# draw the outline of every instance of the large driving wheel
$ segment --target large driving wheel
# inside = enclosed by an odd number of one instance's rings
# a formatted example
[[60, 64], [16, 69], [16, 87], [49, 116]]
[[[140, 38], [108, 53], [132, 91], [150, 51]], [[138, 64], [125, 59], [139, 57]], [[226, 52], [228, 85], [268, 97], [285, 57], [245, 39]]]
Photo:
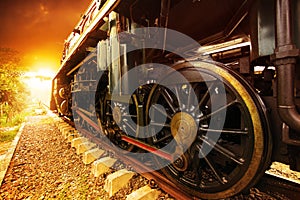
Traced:
[[122, 97], [118, 96], [113, 97], [108, 94], [108, 90], [107, 86], [108, 82], [108, 74], [104, 73], [99, 82], [95, 98], [95, 107], [98, 120], [98, 124], [101, 130], [102, 135], [106, 135], [111, 142], [116, 145], [122, 149], [127, 151], [131, 151], [134, 149], [134, 145], [131, 144], [120, 139], [120, 135], [124, 135], [135, 136], [138, 134], [137, 120], [137, 109], [138, 109], [136, 97], [134, 93], [128, 100], [128, 102], [120, 99]]
[[[152, 88], [146, 107], [147, 112], [146, 121], [149, 126], [149, 132], [150, 142], [158, 148], [163, 148], [175, 157], [174, 161], [166, 166], [161, 165], [166, 161], [161, 158], [155, 156], [154, 161], [163, 167], [160, 171], [177, 184], [181, 189], [195, 196], [206, 199], [218, 199], [232, 196], [252, 186], [264, 171], [265, 166], [269, 164], [271, 148], [270, 136], [264, 106], [261, 100], [248, 84], [238, 74], [227, 68], [212, 62], [196, 61], [181, 64], [175, 68], [187, 79], [189, 83], [170, 81], [166, 85], [158, 84]], [[165, 78], [173, 79], [171, 74]], [[196, 98], [192, 98], [193, 91]]]

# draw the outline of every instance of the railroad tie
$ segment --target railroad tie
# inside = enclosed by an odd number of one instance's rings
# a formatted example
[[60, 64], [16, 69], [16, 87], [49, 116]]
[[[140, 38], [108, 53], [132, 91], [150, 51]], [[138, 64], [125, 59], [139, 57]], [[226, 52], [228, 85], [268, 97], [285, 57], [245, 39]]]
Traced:
[[92, 167], [92, 175], [93, 173], [95, 177], [99, 177], [101, 175], [109, 171], [109, 168], [113, 166], [116, 161], [116, 159], [109, 157], [105, 157], [103, 158], [102, 158], [93, 162]]
[[75, 132], [75, 130], [76, 129], [67, 127], [62, 130], [62, 135], [63, 135], [66, 140], [68, 136], [70, 134], [71, 134]]
[[80, 144], [79, 143], [76, 149], [76, 153], [79, 155], [87, 151], [96, 147], [96, 144], [88, 141], [86, 142], [84, 142]]
[[134, 191], [130, 194], [126, 196], [126, 200], [150, 200], [157, 199], [161, 193], [159, 190], [155, 189], [151, 189], [151, 187], [147, 185], [140, 188], [139, 189]]
[[85, 164], [89, 164], [100, 158], [101, 154], [102, 156], [105, 151], [98, 148], [94, 148], [94, 149], [89, 150], [83, 153], [83, 163]]
[[70, 143], [72, 142], [72, 140], [80, 136], [79, 132], [76, 130], [75, 131], [67, 136], [67, 142]]
[[88, 141], [88, 139], [84, 137], [77, 137], [79, 138], [74, 138], [71, 142], [71, 147], [75, 147], [73, 148], [77, 149], [79, 144], [83, 143]]
[[129, 171], [125, 169], [121, 169], [121, 170], [115, 172], [107, 176], [107, 177], [105, 181], [104, 190], [108, 192], [109, 193], [109, 197], [111, 197], [122, 188], [127, 185], [130, 180], [134, 175], [135, 173], [131, 171]]

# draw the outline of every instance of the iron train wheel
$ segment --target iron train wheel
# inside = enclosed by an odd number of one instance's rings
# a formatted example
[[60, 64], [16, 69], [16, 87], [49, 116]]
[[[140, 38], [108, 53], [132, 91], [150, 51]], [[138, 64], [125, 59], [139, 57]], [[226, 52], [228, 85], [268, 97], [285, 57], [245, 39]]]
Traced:
[[[241, 192], [255, 184], [255, 183], [264, 172], [265, 167], [269, 165], [271, 152], [271, 141], [265, 109], [263, 104], [259, 97], [245, 81], [238, 74], [227, 68], [213, 62], [197, 61], [189, 64], [185, 63], [175, 68], [189, 80], [193, 90], [197, 96], [198, 101], [202, 102], [199, 108], [203, 120], [207, 116], [208, 121], [199, 120], [199, 125], [197, 130], [197, 136], [192, 144], [182, 156], [161, 170], [169, 179], [178, 184], [181, 189], [195, 196], [206, 199], [216, 199], [229, 197]], [[146, 110], [146, 122], [149, 124], [151, 120], [155, 125], [149, 125], [149, 133], [154, 132], [159, 123], [155, 123], [155, 112], [160, 112], [156, 109], [149, 110], [153, 104], [159, 104], [164, 107], [170, 119], [167, 119], [165, 124], [156, 135], [151, 135], [150, 142], [158, 148], [166, 146], [174, 137], [172, 132], [172, 128], [178, 117], [178, 113], [181, 112], [187, 113], [181, 116], [187, 118], [187, 126], [193, 127], [194, 123], [187, 117], [189, 112], [196, 108], [186, 106], [184, 109], [179, 109], [179, 104], [184, 104], [187, 99], [177, 99], [176, 93], [183, 92], [184, 85], [174, 84], [174, 90], [167, 89], [163, 86], [157, 85], [153, 87], [148, 99]], [[214, 84], [218, 85], [218, 79], [207, 84], [194, 80], [203, 78], [195, 76], [196, 72], [215, 77], [221, 77], [225, 86], [227, 105], [226, 117], [223, 128], [219, 130], [208, 130], [209, 118], [210, 114], [209, 108], [214, 95], [208, 95], [208, 90], [215, 89]], [[204, 144], [210, 145], [211, 141], [205, 137], [207, 133], [217, 132], [221, 133], [219, 138], [216, 144], [208, 154], [204, 155], [200, 147]], [[154, 156], [154, 161], [157, 165], [161, 165], [162, 159]], [[169, 98], [167, 100], [164, 93], [168, 93]], [[175, 148], [168, 153], [173, 153], [177, 150]], [[185, 129], [185, 125], [180, 128]]]
[[97, 87], [97, 91], [95, 95], [95, 106], [98, 123], [102, 133], [100, 136], [106, 135], [110, 141], [122, 149], [129, 152], [134, 150], [134, 145], [127, 142], [123, 141], [119, 138], [120, 134], [133, 135], [138, 135], [138, 129], [136, 124], [138, 124], [137, 112], [138, 106], [137, 100], [135, 94], [130, 97], [130, 103], [126, 103], [116, 100], [112, 100], [110, 95], [108, 95], [108, 87], [107, 89], [108, 81], [108, 74], [104, 73], [101, 78], [99, 82]]

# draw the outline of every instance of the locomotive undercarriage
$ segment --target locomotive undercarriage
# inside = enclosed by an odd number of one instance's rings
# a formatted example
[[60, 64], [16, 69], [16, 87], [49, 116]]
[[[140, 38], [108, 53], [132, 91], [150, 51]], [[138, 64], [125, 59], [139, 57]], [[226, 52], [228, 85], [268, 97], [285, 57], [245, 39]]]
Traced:
[[[114, 95], [110, 94], [108, 79], [109, 71], [104, 71], [97, 86], [95, 85], [96, 81], [89, 79], [84, 81], [82, 77], [88, 78], [91, 71], [83, 70], [78, 74], [73, 83], [73, 114], [75, 123], [79, 126], [86, 129], [98, 137], [107, 137], [115, 145], [128, 152], [152, 152], [153, 156], [148, 161], [157, 166], [162, 166], [161, 172], [173, 181], [179, 183], [180, 187], [194, 195], [204, 198], [217, 198], [231, 195], [251, 186], [260, 177], [270, 160], [270, 136], [264, 134], [269, 132], [266, 117], [266, 111], [260, 99], [246, 82], [235, 72], [219, 64], [205, 61], [194, 61], [190, 63], [183, 63], [173, 66], [190, 82], [184, 83], [173, 81], [167, 87], [154, 82], [140, 87], [131, 95], [126, 98], [122, 95]], [[226, 98], [225, 104], [219, 103], [212, 113], [212, 104], [218, 103], [218, 98]], [[218, 124], [219, 118], [225, 118], [225, 122]], [[89, 69], [96, 68], [96, 64], [88, 65]], [[202, 76], [209, 77], [209, 81], [204, 82]], [[221, 134], [215, 142], [214, 134]], [[192, 99], [192, 93], [196, 95], [196, 99]], [[191, 145], [183, 150], [182, 146]], [[195, 72], [201, 72], [197, 78]], [[161, 120], [163, 115], [167, 120]], [[225, 82], [225, 88], [221, 87]], [[167, 146], [166, 150], [160, 150]], [[83, 94], [84, 100], [80, 99]], [[214, 127], [210, 128], [213, 122]], [[146, 130], [142, 128], [148, 126]], [[207, 148], [212, 150], [207, 152]], [[165, 166], [167, 162], [171, 163]], [[96, 98], [92, 97], [93, 93]]]
[[[184, 190], [197, 197], [208, 199], [216, 199], [228, 197], [248, 189], [258, 180], [269, 166], [271, 161], [282, 161], [299, 170], [299, 134], [282, 121], [276, 112], [277, 84], [278, 72], [275, 65], [288, 62], [292, 56], [295, 63], [294, 51], [287, 51], [293, 55], [277, 52], [277, 58], [269, 55], [255, 55], [257, 48], [261, 48], [256, 33], [244, 27], [252, 23], [252, 15], [258, 16], [256, 8], [251, 11], [249, 18], [245, 17], [251, 1], [243, 1], [243, 5], [229, 4], [237, 11], [228, 22], [222, 33], [207, 37], [201, 26], [186, 31], [183, 26], [176, 25], [182, 20], [187, 23], [188, 28], [197, 18], [176, 17], [176, 13], [183, 8], [191, 10], [191, 16], [198, 16], [194, 1], [175, 1], [170, 5], [168, 0], [156, 1], [144, 1], [145, 5], [137, 0], [121, 4], [102, 21], [100, 26], [101, 32], [95, 39], [88, 38], [92, 47], [80, 54], [81, 58], [76, 61], [76, 66], [65, 61], [67, 78], [57, 76], [54, 92], [57, 107], [60, 114], [73, 118], [76, 126], [86, 129], [96, 137], [107, 140], [111, 145], [122, 149], [125, 154], [132, 154], [142, 162], [153, 166]], [[137, 50], [125, 52], [137, 45], [138, 37], [134, 31], [136, 27], [165, 26], [170, 16], [170, 27], [189, 34], [194, 37], [206, 38], [198, 41], [212, 44], [211, 59], [199, 55], [194, 49], [188, 50], [189, 46], [182, 46], [193, 55], [185, 60], [181, 56], [163, 49], [153, 48], [141, 48]], [[120, 32], [126, 32], [119, 39], [114, 39]], [[229, 6], [217, 11], [225, 14]], [[133, 70], [134, 78], [125, 75]], [[281, 106], [281, 109], [293, 109], [292, 106]], [[130, 88], [134, 81], [140, 84], [136, 87]], [[255, 71], [255, 67], [265, 67], [260, 71]], [[168, 38], [163, 37], [164, 48]], [[160, 63], [168, 68], [164, 68], [154, 63]], [[227, 50], [215, 51], [216, 47]], [[175, 77], [177, 72], [182, 78]], [[241, 46], [233, 48], [236, 44]]]

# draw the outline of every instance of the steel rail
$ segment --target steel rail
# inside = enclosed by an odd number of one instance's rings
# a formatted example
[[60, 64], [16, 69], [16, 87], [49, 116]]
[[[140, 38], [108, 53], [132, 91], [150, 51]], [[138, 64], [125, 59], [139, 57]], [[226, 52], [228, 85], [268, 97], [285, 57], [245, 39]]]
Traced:
[[293, 200], [300, 199], [300, 184], [287, 180], [280, 176], [267, 173], [265, 173], [256, 185], [255, 187], [259, 189], [261, 191], [277, 199], [289, 199]]
[[79, 127], [75, 127], [75, 124], [68, 118], [62, 118], [65, 122], [76, 128], [82, 135], [96, 143], [97, 146], [102, 149], [113, 152], [115, 157], [121, 161], [128, 166], [130, 166], [138, 173], [142, 176], [146, 178], [149, 182], [154, 181], [157, 186], [176, 199], [184, 200], [187, 199], [191, 200], [192, 199], [194, 200], [199, 199], [191, 195], [186, 193], [179, 188], [176, 184], [172, 182], [159, 172], [152, 169], [144, 164], [133, 158], [124, 154], [124, 151], [122, 151], [114, 146], [113, 144], [109, 144], [100, 138], [95, 136], [95, 135], [86, 130]]
[[[191, 199], [196, 200], [198, 198], [190, 194], [188, 194], [180, 189], [176, 184], [172, 182], [161, 173], [159, 171], [155, 171], [138, 160], [128, 155], [126, 155], [125, 151], [118, 148], [113, 144], [108, 142], [98, 137], [86, 130], [79, 127], [76, 127], [79, 132], [87, 138], [91, 140], [96, 143], [98, 147], [107, 151], [113, 152], [114, 156], [126, 165], [132, 167], [134, 171], [138, 173], [142, 176], [146, 178], [150, 182], [154, 181], [157, 186], [176, 199], [184, 200], [187, 199]], [[276, 175], [265, 173], [265, 174], [254, 187], [256, 187], [260, 191], [275, 198], [289, 200], [300, 199], [300, 184], [293, 182]], [[72, 126], [75, 127], [75, 124], [71, 120], [67, 118], [62, 118]], [[103, 137], [107, 137], [104, 134]]]
[[184, 200], [187, 199], [197, 199], [196, 197], [190, 196], [192, 195], [186, 193], [181, 189], [174, 183], [169, 180], [164, 176], [160, 173], [148, 167], [143, 163], [142, 163], [128, 155], [124, 154], [124, 151], [117, 148], [112, 144], [109, 144], [100, 138], [97, 137], [88, 131], [84, 129], [79, 129], [78, 131], [88, 138], [93, 140], [93, 142], [95, 142], [99, 148], [104, 149], [104, 150], [113, 152], [114, 156], [122, 162], [128, 166], [131, 166], [134, 170], [134, 171], [138, 173], [142, 176], [149, 180], [149, 182], [154, 180], [157, 185], [163, 190], [167, 193], [169, 194], [176, 199]]

